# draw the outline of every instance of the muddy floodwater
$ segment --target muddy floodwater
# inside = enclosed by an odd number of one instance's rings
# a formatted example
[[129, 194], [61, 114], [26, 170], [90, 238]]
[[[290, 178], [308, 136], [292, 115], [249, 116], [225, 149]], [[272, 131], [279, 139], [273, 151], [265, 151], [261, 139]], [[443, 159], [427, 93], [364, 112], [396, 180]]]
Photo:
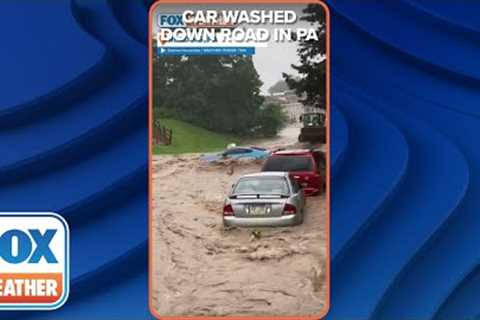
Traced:
[[[307, 198], [304, 224], [299, 226], [280, 228], [260, 228], [254, 229], [224, 228], [222, 222], [223, 199], [233, 184], [242, 174], [258, 172], [263, 161], [225, 161], [215, 164], [204, 163], [199, 160], [200, 154], [153, 156], [153, 241], [154, 245], [153, 274], [153, 307], [162, 315], [197, 315], [220, 316], [249, 315], [318, 315], [325, 307], [327, 290], [326, 281], [326, 202], [325, 195]], [[271, 148], [295, 144], [298, 128], [286, 128], [276, 139], [262, 141], [256, 144]]]

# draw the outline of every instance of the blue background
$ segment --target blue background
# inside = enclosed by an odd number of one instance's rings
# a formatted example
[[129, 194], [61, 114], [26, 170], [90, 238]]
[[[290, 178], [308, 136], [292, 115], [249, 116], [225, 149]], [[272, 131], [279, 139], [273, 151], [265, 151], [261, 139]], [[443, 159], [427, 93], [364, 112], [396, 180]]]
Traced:
[[[480, 3], [469, 1], [445, 1], [409, 0], [383, 1], [329, 1], [332, 19], [331, 56], [332, 111], [331, 118], [332, 155], [331, 252], [332, 262], [330, 319], [467, 319], [480, 315], [480, 244], [480, 45]], [[147, 293], [147, 148], [147, 12], [150, 0], [75, 0], [69, 1], [1, 0], [0, 8], [0, 211], [57, 211], [67, 219], [71, 228], [71, 296], [63, 309], [48, 313], [0, 312], [0, 319], [149, 319]]]

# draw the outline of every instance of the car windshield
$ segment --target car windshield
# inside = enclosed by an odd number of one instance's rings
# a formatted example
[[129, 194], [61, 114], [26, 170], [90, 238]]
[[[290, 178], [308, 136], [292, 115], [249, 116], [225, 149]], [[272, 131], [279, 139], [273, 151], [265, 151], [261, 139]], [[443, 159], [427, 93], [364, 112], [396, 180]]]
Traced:
[[313, 167], [311, 158], [306, 156], [274, 156], [269, 158], [266, 162], [264, 166], [263, 171], [284, 171], [288, 172], [305, 171], [312, 171]]
[[289, 194], [289, 190], [286, 179], [282, 177], [249, 177], [245, 178], [241, 178], [235, 187], [233, 194], [261, 194], [279, 194], [283, 195], [285, 194]]
[[321, 118], [320, 114], [306, 114], [303, 116], [303, 120], [304, 126], [308, 126], [312, 125], [319, 126], [321, 125]]

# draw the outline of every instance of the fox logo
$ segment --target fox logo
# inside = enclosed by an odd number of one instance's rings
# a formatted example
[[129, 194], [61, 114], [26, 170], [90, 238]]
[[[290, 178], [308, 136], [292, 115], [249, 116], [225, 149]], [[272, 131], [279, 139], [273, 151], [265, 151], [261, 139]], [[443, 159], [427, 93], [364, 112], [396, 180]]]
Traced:
[[185, 25], [183, 21], [183, 17], [182, 14], [158, 14], [157, 18], [158, 26], [162, 28], [173, 28], [184, 27]]
[[58, 230], [52, 229], [47, 229], [43, 234], [37, 229], [29, 229], [28, 233], [17, 229], [11, 229], [0, 235], [0, 258], [6, 262], [12, 264], [16, 264], [24, 262], [28, 260], [28, 263], [38, 263], [43, 257], [47, 263], [57, 263], [57, 260], [50, 247], [50, 242]]

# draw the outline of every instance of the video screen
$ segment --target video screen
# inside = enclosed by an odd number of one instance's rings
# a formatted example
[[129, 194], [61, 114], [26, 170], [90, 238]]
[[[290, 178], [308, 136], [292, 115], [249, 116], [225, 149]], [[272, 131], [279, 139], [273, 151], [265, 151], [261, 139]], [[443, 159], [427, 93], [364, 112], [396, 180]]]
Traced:
[[161, 316], [324, 316], [328, 307], [329, 274], [328, 239], [328, 100], [328, 13], [323, 4], [313, 3], [250, 4], [157, 4], [151, 12], [150, 21], [150, 107], [151, 148], [150, 277], [151, 303], [154, 313]]

